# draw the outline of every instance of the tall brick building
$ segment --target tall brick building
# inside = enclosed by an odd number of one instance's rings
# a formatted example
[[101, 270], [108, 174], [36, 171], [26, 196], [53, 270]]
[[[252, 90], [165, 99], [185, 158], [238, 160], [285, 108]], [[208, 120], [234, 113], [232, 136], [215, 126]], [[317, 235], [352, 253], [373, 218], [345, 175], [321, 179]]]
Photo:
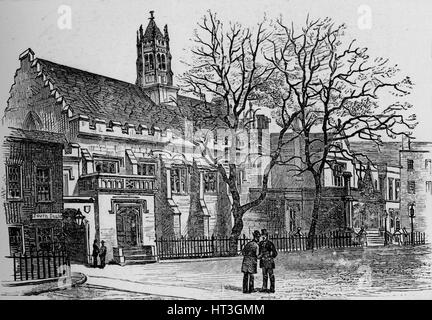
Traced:
[[22, 253], [39, 250], [55, 250], [54, 246], [61, 242], [62, 228], [63, 197], [62, 173], [63, 169], [62, 162], [62, 152], [66, 141], [63, 134], [36, 130], [31, 114], [26, 120], [26, 130], [15, 128], [10, 128], [4, 140], [2, 150], [6, 168], [6, 172], [4, 188], [4, 210], [6, 217], [6, 223], [8, 228], [10, 253]]

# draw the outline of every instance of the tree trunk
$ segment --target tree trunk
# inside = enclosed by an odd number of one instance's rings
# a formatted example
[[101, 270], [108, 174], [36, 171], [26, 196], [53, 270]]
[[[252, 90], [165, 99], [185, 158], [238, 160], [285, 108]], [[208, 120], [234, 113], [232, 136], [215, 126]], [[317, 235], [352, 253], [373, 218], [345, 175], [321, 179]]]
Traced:
[[314, 246], [314, 241], [316, 233], [316, 225], [318, 220], [320, 207], [321, 203], [322, 193], [322, 187], [320, 179], [320, 175], [316, 175], [318, 176], [314, 176], [315, 184], [315, 194], [312, 213], [312, 218], [308, 236], [307, 241], [307, 249], [313, 250]]
[[234, 224], [231, 233], [229, 245], [229, 250], [230, 256], [235, 256], [239, 253], [237, 252], [238, 244], [238, 240], [241, 234], [243, 227], [243, 212], [237, 206], [233, 206], [231, 212], [234, 219]]

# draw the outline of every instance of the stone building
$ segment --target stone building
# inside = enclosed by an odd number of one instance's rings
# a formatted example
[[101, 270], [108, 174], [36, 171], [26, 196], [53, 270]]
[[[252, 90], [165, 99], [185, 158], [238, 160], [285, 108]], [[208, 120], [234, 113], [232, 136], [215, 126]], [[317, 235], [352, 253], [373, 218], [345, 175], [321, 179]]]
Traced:
[[[330, 152], [328, 164], [325, 165], [321, 181], [323, 187], [322, 194], [322, 203], [317, 226], [317, 233], [324, 233], [329, 231], [353, 229], [359, 231], [362, 226], [370, 230], [378, 230], [382, 224], [382, 214], [388, 204], [385, 199], [386, 187], [382, 182], [384, 178], [380, 176], [380, 168], [372, 162], [365, 161], [361, 162], [357, 159]], [[275, 234], [296, 233], [300, 227], [301, 232], [307, 233], [310, 227], [315, 188], [313, 177], [309, 172], [298, 174], [298, 168], [302, 167], [301, 159], [297, 158], [282, 164], [275, 165], [271, 173], [271, 186], [267, 199], [259, 206], [251, 210], [245, 218], [245, 227], [244, 231], [247, 235], [255, 229], [266, 228]], [[301, 157], [304, 153], [304, 140], [300, 137], [294, 138], [293, 133], [288, 132], [284, 137], [284, 145], [281, 156], [281, 162], [293, 156]], [[350, 152], [353, 148], [350, 141], [342, 140], [339, 147]], [[273, 151], [277, 144], [278, 134], [271, 134], [271, 147]], [[316, 141], [320, 140], [320, 134], [316, 133], [312, 138]], [[318, 151], [320, 147], [317, 141], [314, 149]], [[256, 188], [252, 190], [252, 195], [260, 191]], [[391, 172], [386, 170], [385, 174]]]
[[[132, 84], [39, 58], [29, 48], [19, 56], [20, 66], [16, 73], [5, 113], [5, 125], [28, 129], [30, 123], [34, 123], [38, 130], [64, 134], [68, 142], [68, 148], [63, 153], [63, 167], [62, 174], [64, 207], [78, 209], [86, 216], [88, 243], [92, 243], [94, 239], [105, 241], [108, 251], [107, 260], [114, 259], [121, 262], [148, 258], [154, 250], [155, 239], [162, 237], [229, 235], [231, 229], [230, 202], [226, 185], [217, 172], [202, 159], [200, 150], [191, 141], [191, 135], [211, 128], [196, 119], [200, 114], [200, 108], [215, 108], [215, 104], [181, 95], [178, 88], [173, 83], [173, 73], [171, 66], [170, 42], [167, 25], [163, 34], [157, 26], [152, 13], [145, 31], [141, 25], [137, 33], [136, 83]], [[251, 151], [258, 153], [269, 147], [268, 118], [261, 114], [247, 134], [246, 148], [234, 148], [228, 134], [223, 130], [215, 130], [209, 142], [212, 152], [228, 161], [230, 150], [235, 150], [234, 157]], [[249, 161], [241, 166], [239, 181], [243, 184], [242, 196], [247, 197], [248, 187], [257, 184], [261, 170], [249, 170], [251, 166], [262, 166], [258, 161]]]

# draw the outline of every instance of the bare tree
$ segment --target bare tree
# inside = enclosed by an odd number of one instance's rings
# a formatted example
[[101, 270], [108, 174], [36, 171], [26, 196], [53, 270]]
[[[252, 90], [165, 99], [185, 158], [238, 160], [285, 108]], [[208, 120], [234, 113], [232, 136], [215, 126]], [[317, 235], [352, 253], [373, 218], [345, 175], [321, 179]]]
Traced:
[[[275, 29], [274, 36], [268, 39], [270, 45], [266, 47], [264, 56], [277, 70], [279, 79], [283, 79], [283, 84], [279, 85], [279, 90], [285, 90], [292, 98], [290, 105], [291, 110], [299, 113], [297, 124], [293, 129], [294, 133], [304, 141], [304, 153], [297, 157], [301, 165], [294, 168], [298, 174], [307, 173], [312, 174], [315, 186], [315, 194], [308, 237], [308, 247], [312, 249], [322, 197], [322, 177], [326, 166], [332, 168], [335, 155], [342, 155], [348, 158], [355, 158], [359, 155], [342, 147], [341, 142], [355, 138], [381, 145], [383, 136], [393, 138], [403, 135], [410, 136], [415, 126], [415, 115], [404, 115], [413, 106], [405, 101], [397, 101], [410, 93], [412, 83], [409, 77], [400, 77], [398, 68], [389, 64], [388, 59], [379, 58], [373, 59], [367, 54], [367, 48], [356, 47], [354, 39], [347, 45], [344, 41], [345, 25], [335, 26], [330, 18], [311, 21], [308, 18], [304, 27], [298, 31], [292, 26], [286, 26], [280, 18], [274, 25]], [[292, 163], [296, 156], [283, 160]]]
[[[214, 13], [209, 12], [199, 24], [194, 36], [193, 61], [188, 65], [189, 69], [182, 77], [183, 85], [182, 89], [199, 97], [200, 101], [194, 106], [195, 114], [195, 125], [202, 126], [198, 129], [207, 129], [203, 135], [194, 135], [194, 141], [200, 148], [201, 157], [205, 160], [208, 165], [217, 170], [228, 188], [232, 201], [231, 212], [234, 222], [230, 236], [231, 250], [234, 255], [237, 249], [237, 240], [243, 230], [243, 218], [246, 212], [252, 208], [259, 205], [265, 198], [268, 191], [268, 183], [270, 171], [276, 163], [282, 147], [282, 138], [296, 116], [285, 112], [279, 136], [279, 143], [276, 148], [267, 154], [253, 154], [249, 151], [238, 157], [239, 141], [251, 128], [256, 120], [259, 109], [251, 107], [253, 102], [257, 102], [265, 92], [266, 81], [270, 81], [274, 70], [273, 66], [263, 64], [264, 60], [261, 51], [263, 44], [270, 38], [270, 33], [266, 31], [264, 26], [265, 20], [258, 24], [256, 30], [246, 28], [238, 23], [230, 23], [227, 29]], [[255, 161], [258, 156], [264, 158], [265, 162], [259, 195], [255, 198], [242, 204], [239, 187], [238, 170], [246, 161]], [[226, 131], [230, 140], [229, 155], [223, 152], [218, 154], [211, 148], [209, 132], [217, 132], [221, 129]], [[190, 106], [186, 108], [180, 104], [178, 110], [185, 109], [191, 110]], [[212, 97], [212, 102], [208, 103], [204, 97]], [[202, 121], [196, 121], [197, 113]]]

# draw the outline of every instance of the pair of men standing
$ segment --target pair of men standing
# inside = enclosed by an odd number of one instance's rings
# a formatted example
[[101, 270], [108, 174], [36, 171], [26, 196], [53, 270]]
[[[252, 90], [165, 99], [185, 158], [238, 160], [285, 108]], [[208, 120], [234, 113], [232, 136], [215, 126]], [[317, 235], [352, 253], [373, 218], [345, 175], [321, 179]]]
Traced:
[[[275, 267], [274, 259], [278, 253], [273, 243], [268, 238], [268, 233], [266, 229], [262, 229], [261, 233], [256, 229], [253, 233], [253, 240], [246, 244], [242, 251], [243, 256], [244, 256], [241, 270], [244, 274], [243, 279], [243, 293], [250, 293], [254, 292], [254, 276], [257, 272], [257, 260], [260, 259], [260, 268], [262, 269], [263, 279], [263, 285], [261, 291], [275, 293], [275, 279], [273, 271]], [[270, 277], [270, 290], [267, 289], [268, 281]], [[260, 242], [261, 235], [262, 237]]]
[[93, 250], [92, 254], [93, 258], [93, 267], [97, 268], [96, 267], [98, 266], [97, 261], [98, 256], [99, 256], [101, 265], [100, 264], [100, 268], [104, 268], [106, 263], [105, 262], [106, 254], [107, 250], [104, 244], [105, 243], [102, 239], [101, 243], [101, 247], [99, 248], [98, 244], [98, 240], [94, 240], [93, 246]]

